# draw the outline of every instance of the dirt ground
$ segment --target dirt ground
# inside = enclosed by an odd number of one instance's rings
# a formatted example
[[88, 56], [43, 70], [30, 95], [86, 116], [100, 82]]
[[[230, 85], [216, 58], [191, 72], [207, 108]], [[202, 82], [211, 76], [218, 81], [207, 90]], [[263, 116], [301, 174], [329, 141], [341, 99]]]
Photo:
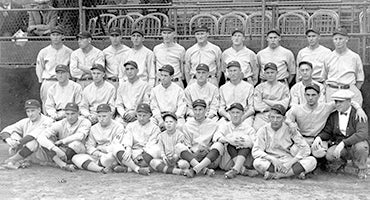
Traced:
[[[74, 173], [66, 172], [56, 168], [33, 165], [29, 169], [11, 170], [0, 170], [0, 200], [11, 199], [126, 199], [285, 199], [340, 199], [344, 200], [349, 199], [370, 199], [370, 178], [364, 181], [359, 181], [354, 174], [323, 174], [319, 176], [314, 176], [304, 180], [291, 179], [267, 181], [263, 180], [262, 177], [252, 178], [240, 176], [231, 180], [223, 179], [223, 171], [217, 171], [217, 176], [212, 178], [203, 176], [198, 176], [192, 179], [180, 176], [170, 175], [166, 175], [154, 173], [149, 176], [141, 176], [133, 173], [119, 174], [102, 174], [83, 171], [78, 171]], [[7, 149], [4, 143], [0, 143], [0, 160], [1, 162], [7, 157]], [[67, 182], [61, 183], [62, 179]]]

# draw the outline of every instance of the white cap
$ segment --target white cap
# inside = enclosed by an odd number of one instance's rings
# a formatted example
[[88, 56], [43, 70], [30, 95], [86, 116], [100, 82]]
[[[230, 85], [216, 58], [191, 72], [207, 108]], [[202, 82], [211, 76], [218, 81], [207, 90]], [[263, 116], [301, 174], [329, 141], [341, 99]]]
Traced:
[[338, 100], [342, 101], [346, 100], [351, 99], [354, 97], [354, 93], [351, 90], [347, 89], [343, 89], [339, 90], [333, 94], [332, 94], [331, 98], [334, 100]]

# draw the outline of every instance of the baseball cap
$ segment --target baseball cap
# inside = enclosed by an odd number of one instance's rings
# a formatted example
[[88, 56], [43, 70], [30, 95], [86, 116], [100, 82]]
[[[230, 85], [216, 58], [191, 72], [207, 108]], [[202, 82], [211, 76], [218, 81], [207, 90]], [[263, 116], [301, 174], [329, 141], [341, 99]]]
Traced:
[[318, 93], [320, 93], [320, 88], [317, 84], [313, 83], [311, 84], [310, 84], [305, 87], [305, 91], [309, 90], [307, 89], [312, 89], [316, 91]]
[[209, 66], [205, 64], [202, 63], [200, 64], [196, 67], [196, 71], [201, 70], [203, 70], [209, 72]]
[[202, 32], [200, 31], [204, 32], [208, 32], [208, 27], [207, 27], [203, 25], [198, 25], [200, 26], [195, 27], [193, 31], [193, 35], [194, 34], [198, 32]]
[[41, 108], [41, 105], [39, 101], [35, 99], [30, 99], [26, 101], [25, 104], [24, 108], [26, 109], [31, 108]]
[[275, 110], [276, 111], [280, 114], [284, 116], [285, 116], [286, 112], [286, 110], [284, 106], [280, 104], [276, 104], [272, 106], [271, 109], [271, 110]]
[[232, 61], [227, 64], [227, 68], [232, 67], [236, 67], [241, 68], [241, 66], [239, 62], [237, 61]]
[[99, 64], [93, 64], [92, 68], [91, 66], [91, 70], [92, 70], [96, 69], [100, 71], [105, 72], [105, 69], [103, 65]]
[[114, 27], [110, 29], [109, 34], [112, 35], [121, 35], [121, 30], [119, 28], [115, 27]]
[[170, 65], [165, 65], [160, 69], [158, 70], [161, 71], [170, 72], [168, 73], [172, 76], [174, 73], [174, 68]]
[[337, 35], [337, 34], [345, 36], [348, 36], [348, 33], [346, 29], [344, 28], [338, 28], [333, 32], [333, 36]]
[[277, 71], [277, 67], [275, 63], [270, 62], [268, 63], [264, 66], [264, 70], [266, 71], [267, 69], [271, 69]]
[[136, 62], [134, 61], [126, 61], [128, 62], [124, 63], [124, 67], [127, 67], [125, 66], [130, 65], [136, 68], [137, 70], [138, 68], [138, 66]]
[[98, 113], [101, 112], [111, 112], [111, 107], [107, 104], [102, 104], [98, 105], [96, 112]]
[[198, 106], [200, 106], [206, 108], [207, 106], [206, 102], [204, 102], [206, 101], [202, 99], [198, 99], [194, 101], [193, 100], [192, 107], [194, 108]]
[[228, 109], [229, 112], [230, 110], [235, 108], [239, 110], [244, 111], [244, 107], [239, 103], [233, 103], [233, 105], [232, 103]]
[[313, 66], [312, 63], [307, 61], [301, 61], [298, 65], [298, 69], [300, 66], [305, 64], [310, 66], [312, 70]]
[[269, 30], [266, 35], [269, 35], [271, 33], [276, 33], [279, 37], [281, 35], [280, 32], [280, 30], [275, 28], [274, 28], [270, 30]]
[[149, 105], [145, 103], [142, 103], [138, 105], [136, 109], [136, 112], [141, 112], [150, 113], [150, 114], [152, 113], [151, 109]]
[[175, 27], [169, 24], [165, 24], [161, 29], [161, 31], [169, 31], [174, 32], [175, 31]]
[[351, 90], [347, 89], [342, 89], [340, 90], [339, 90], [333, 94], [332, 94], [331, 98], [334, 100], [337, 100], [342, 101], [352, 99], [354, 97], [354, 93]]
[[320, 35], [320, 31], [319, 30], [314, 28], [312, 28], [308, 29], [305, 33], [305, 35], [308, 35], [308, 33], [312, 32], [317, 34]]
[[80, 32], [77, 36], [77, 40], [79, 38], [85, 39], [86, 38], [92, 38], [92, 36], [90, 32], [86, 31], [84, 31]]
[[144, 32], [142, 30], [138, 29], [134, 29], [131, 33], [132, 36], [134, 33], [139, 33], [143, 38], [144, 36]]
[[58, 26], [54, 27], [53, 27], [50, 32], [51, 34], [54, 33], [64, 34], [64, 29], [63, 31], [62, 27]]
[[77, 104], [72, 102], [68, 103], [67, 103], [64, 109], [64, 111], [73, 111], [78, 112], [79, 110], [79, 108]]
[[173, 119], [177, 121], [177, 117], [176, 114], [175, 114], [172, 112], [165, 112], [162, 116], [162, 118], [164, 121], [166, 117], [169, 116], [173, 118]]
[[237, 29], [239, 28], [235, 29], [234, 29], [231, 35], [233, 36], [235, 33], [240, 33], [244, 35], [245, 34], [243, 29]]
[[55, 71], [56, 72], [61, 71], [65, 72], [69, 72], [69, 67], [65, 65], [61, 64], [60, 64], [56, 66]]

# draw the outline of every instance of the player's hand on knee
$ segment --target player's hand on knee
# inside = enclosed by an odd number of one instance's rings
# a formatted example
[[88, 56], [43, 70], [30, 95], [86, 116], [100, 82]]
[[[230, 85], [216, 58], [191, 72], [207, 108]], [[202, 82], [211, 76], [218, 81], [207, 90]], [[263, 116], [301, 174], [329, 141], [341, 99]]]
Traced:
[[340, 142], [335, 148], [333, 154], [336, 159], [339, 159], [341, 155], [341, 151], [343, 150], [345, 145], [344, 146], [344, 142]]
[[63, 139], [56, 141], [55, 144], [57, 146], [63, 145], [64, 143]]
[[272, 158], [271, 161], [275, 168], [275, 171], [278, 172], [283, 172], [285, 168], [282, 162], [276, 158]]
[[123, 155], [122, 156], [123, 160], [127, 160], [126, 161], [130, 159], [132, 154], [132, 149], [130, 148], [126, 148]]
[[59, 147], [55, 146], [51, 149], [57, 154], [57, 155], [61, 160], [66, 161], [67, 159], [65, 152], [60, 149]]
[[314, 150], [318, 150], [322, 145], [322, 141], [320, 137], [316, 137], [312, 144], [312, 149]]

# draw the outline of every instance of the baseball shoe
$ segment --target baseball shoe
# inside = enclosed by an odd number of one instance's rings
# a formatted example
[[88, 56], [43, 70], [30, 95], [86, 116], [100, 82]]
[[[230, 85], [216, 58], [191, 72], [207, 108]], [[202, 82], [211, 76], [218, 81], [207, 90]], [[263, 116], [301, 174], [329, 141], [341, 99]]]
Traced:
[[194, 169], [190, 169], [186, 171], [185, 174], [188, 178], [192, 178], [195, 177], [196, 173]]
[[62, 167], [63, 170], [71, 172], [75, 172], [76, 171], [76, 167], [72, 164], [68, 164]]
[[112, 167], [105, 167], [100, 171], [104, 174], [112, 173], [113, 171]]
[[24, 160], [18, 163], [20, 164], [19, 168], [26, 169], [24, 168], [29, 168], [31, 165], [32, 164], [28, 161]]
[[366, 179], [367, 177], [367, 169], [359, 169], [358, 172], [358, 178], [361, 179]]
[[113, 171], [117, 173], [127, 173], [128, 172], [128, 168], [124, 166], [118, 165], [113, 167]]
[[11, 170], [18, 169], [20, 167], [19, 163], [9, 162], [6, 163], [1, 166], [6, 169], [13, 169]]
[[297, 174], [297, 178], [301, 180], [305, 180], [306, 179], [306, 175], [305, 172], [301, 172], [298, 176]]
[[150, 172], [149, 168], [146, 168], [140, 167], [138, 171], [139, 174], [148, 176], [149, 174], [150, 176]]
[[228, 171], [224, 174], [225, 179], [226, 178], [227, 179], [231, 179], [235, 178], [238, 174], [238, 171], [234, 169], [232, 169]]
[[246, 176], [253, 177], [258, 176], [259, 173], [255, 170], [252, 170], [246, 169], [240, 173], [241, 175]]
[[264, 173], [264, 179], [266, 180], [270, 180], [275, 178], [275, 173], [274, 173], [267, 171]]
[[213, 169], [205, 168], [204, 169], [204, 174], [210, 177], [214, 177], [216, 173], [215, 172]]

